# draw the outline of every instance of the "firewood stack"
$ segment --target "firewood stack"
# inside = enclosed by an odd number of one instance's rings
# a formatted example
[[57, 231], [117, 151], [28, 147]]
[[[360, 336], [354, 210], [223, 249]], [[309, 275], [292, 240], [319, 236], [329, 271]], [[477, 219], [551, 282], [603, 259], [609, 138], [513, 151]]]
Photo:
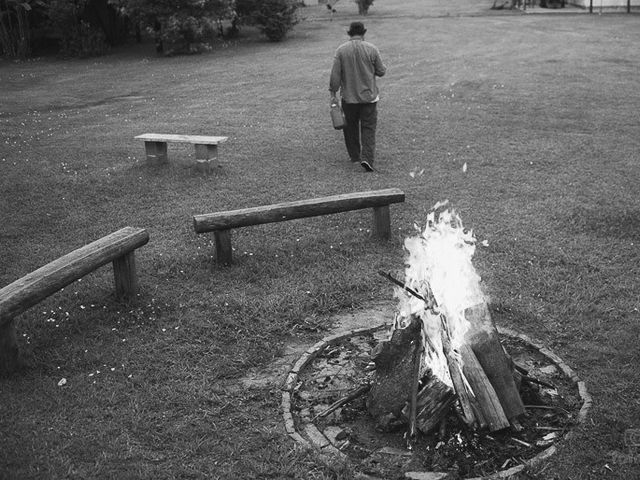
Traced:
[[511, 426], [518, 429], [518, 418], [525, 411], [515, 379], [513, 365], [498, 338], [498, 333], [479, 285], [480, 278], [470, 264], [475, 248], [475, 240], [470, 232], [464, 230], [455, 212], [448, 210], [437, 217], [435, 211], [429, 215], [427, 225], [418, 237], [407, 239], [404, 244], [409, 253], [404, 284], [385, 273], [380, 273], [401, 287], [395, 290], [400, 302], [391, 339], [377, 346], [372, 355], [376, 368], [376, 374], [367, 399], [368, 410], [377, 420], [380, 428], [392, 428], [400, 424], [409, 424], [409, 436], [416, 436], [417, 429], [426, 434], [437, 428], [453, 407], [467, 426], [476, 429], [500, 430]]

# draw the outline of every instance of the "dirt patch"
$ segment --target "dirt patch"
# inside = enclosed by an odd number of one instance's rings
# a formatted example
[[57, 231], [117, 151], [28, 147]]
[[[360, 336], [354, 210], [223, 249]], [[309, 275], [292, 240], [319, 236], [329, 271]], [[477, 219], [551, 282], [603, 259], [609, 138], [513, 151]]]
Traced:
[[[291, 366], [310, 345], [310, 340], [291, 337], [284, 346], [283, 355], [263, 369], [252, 369], [239, 381], [244, 387], [263, 387], [276, 385], [282, 386]], [[394, 304], [388, 303], [372, 304], [370, 309], [362, 311], [354, 311], [335, 316], [332, 320], [334, 326], [331, 333], [338, 335], [362, 328], [373, 327], [387, 323], [393, 318]]]
[[501, 340], [518, 365], [528, 370], [529, 376], [539, 381], [522, 383], [521, 395], [526, 406], [526, 413], [521, 419], [522, 431], [508, 429], [492, 433], [472, 431], [466, 428], [454, 411], [447, 417], [445, 428], [429, 435], [420, 435], [412, 442], [408, 442], [404, 428], [382, 430], [376, 425], [367, 412], [364, 395], [327, 415], [324, 415], [332, 404], [360, 386], [370, 382], [373, 374], [370, 351], [386, 335], [386, 331], [356, 333], [327, 344], [299, 371], [291, 392], [291, 412], [296, 431], [302, 432], [315, 446], [344, 455], [352, 461], [361, 473], [387, 479], [406, 478], [407, 472], [442, 472], [449, 479], [473, 478], [524, 465], [528, 461], [549, 452], [555, 442], [564, 437], [571, 428], [577, 424], [583, 400], [576, 386], [576, 376], [570, 378], [562, 368], [539, 348], [519, 338], [502, 335]]

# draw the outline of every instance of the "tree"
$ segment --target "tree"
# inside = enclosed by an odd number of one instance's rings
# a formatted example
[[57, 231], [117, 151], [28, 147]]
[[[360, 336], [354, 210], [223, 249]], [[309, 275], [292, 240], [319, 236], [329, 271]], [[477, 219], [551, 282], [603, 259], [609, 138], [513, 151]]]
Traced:
[[297, 14], [298, 3], [294, 0], [235, 0], [235, 11], [243, 23], [251, 25], [256, 25], [265, 36], [271, 41], [280, 41], [284, 39], [286, 35], [299, 21]]
[[228, 18], [232, 15], [231, 0], [109, 0], [120, 9], [121, 13], [130, 17], [156, 36], [156, 48], [159, 53], [195, 53], [210, 48], [210, 41], [216, 32], [216, 21], [222, 18]]
[[373, 4], [373, 0], [355, 0], [358, 6], [358, 10], [360, 15], [367, 15], [370, 7]]
[[90, 22], [87, 13], [89, 9], [89, 0], [49, 0], [48, 13], [50, 25], [60, 36], [60, 43], [59, 52], [66, 56], [77, 57], [96, 56], [104, 54], [109, 47], [105, 31], [94, 22]]
[[286, 35], [299, 21], [296, 14], [297, 8], [297, 4], [289, 0], [264, 0], [258, 9], [256, 17], [257, 23], [262, 33], [271, 41], [277, 42], [283, 40]]
[[35, 8], [41, 8], [45, 5], [43, 1], [39, 0], [0, 0], [0, 54], [16, 58], [25, 58], [29, 56], [32, 48], [31, 41], [30, 21], [29, 20], [31, 11]]

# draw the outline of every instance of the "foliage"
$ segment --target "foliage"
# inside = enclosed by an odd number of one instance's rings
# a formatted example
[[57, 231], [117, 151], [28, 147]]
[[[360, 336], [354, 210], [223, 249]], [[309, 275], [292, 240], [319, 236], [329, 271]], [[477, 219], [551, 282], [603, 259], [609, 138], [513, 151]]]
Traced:
[[42, 8], [45, 4], [40, 0], [5, 0], [0, 2], [0, 55], [4, 55], [16, 58], [27, 58], [32, 52], [29, 16], [31, 11], [35, 8]]
[[87, 0], [51, 0], [48, 7], [49, 21], [54, 30], [61, 35], [60, 52], [64, 56], [80, 57], [95, 56], [104, 54], [108, 48], [105, 35], [100, 29], [94, 27], [82, 18], [85, 9], [87, 5]]
[[231, 14], [231, 0], [180, 0], [176, 1], [168, 0], [111, 0], [111, 4], [118, 6], [121, 13], [129, 16], [143, 25], [147, 30], [156, 37], [157, 51], [167, 53], [195, 53], [211, 49], [211, 42], [216, 32], [216, 23], [222, 18], [228, 18]]
[[237, 14], [241, 19], [242, 23], [257, 25], [261, 32], [271, 41], [282, 41], [286, 35], [299, 21], [297, 14], [298, 3], [290, 0], [236, 0], [235, 5], [235, 10]]
[[271, 41], [282, 41], [286, 35], [299, 21], [297, 14], [297, 5], [288, 0], [264, 0], [261, 4], [256, 16], [257, 24], [264, 35]]
[[373, 4], [374, 0], [355, 0], [355, 1], [358, 6], [358, 10], [360, 15], [367, 15], [369, 9], [372, 4]]

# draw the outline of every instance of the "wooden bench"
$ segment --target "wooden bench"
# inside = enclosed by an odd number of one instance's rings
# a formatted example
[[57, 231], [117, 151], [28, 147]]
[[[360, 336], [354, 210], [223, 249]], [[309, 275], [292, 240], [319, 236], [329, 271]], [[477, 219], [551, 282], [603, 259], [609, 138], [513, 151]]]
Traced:
[[0, 371], [11, 371], [18, 362], [18, 351], [15, 328], [15, 317], [57, 291], [109, 262], [113, 263], [116, 297], [121, 298], [133, 297], [137, 293], [138, 285], [135, 264], [134, 251], [148, 242], [149, 236], [146, 230], [132, 227], [126, 227], [119, 230], [63, 256], [0, 289]]
[[137, 139], [144, 140], [147, 163], [154, 165], [166, 163], [168, 161], [167, 152], [167, 143], [189, 143], [195, 145], [195, 166], [198, 171], [209, 172], [211, 169], [211, 161], [217, 162], [218, 153], [217, 148], [218, 144], [226, 141], [229, 137], [213, 136], [187, 135], [165, 134], [146, 133], [135, 137]]
[[216, 251], [216, 258], [219, 263], [227, 264], [232, 262], [231, 229], [248, 226], [330, 214], [368, 208], [373, 208], [373, 224], [372, 235], [377, 238], [388, 239], [391, 233], [389, 208], [389, 204], [404, 202], [406, 196], [400, 189], [387, 189], [383, 190], [359, 192], [306, 200], [289, 202], [243, 209], [198, 215], [193, 217], [194, 228], [196, 233], [214, 232]]

